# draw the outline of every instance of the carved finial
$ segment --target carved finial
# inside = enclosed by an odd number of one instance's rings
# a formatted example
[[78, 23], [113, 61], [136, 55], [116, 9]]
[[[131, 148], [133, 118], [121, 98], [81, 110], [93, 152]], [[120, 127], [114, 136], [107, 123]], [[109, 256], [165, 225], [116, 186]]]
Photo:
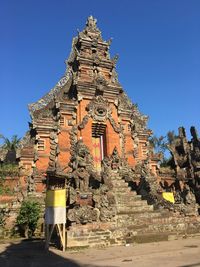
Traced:
[[179, 127], [178, 129], [179, 135], [179, 137], [186, 137], [185, 128], [183, 127]]
[[88, 17], [86, 22], [86, 26], [83, 31], [78, 33], [79, 37], [84, 38], [88, 38], [88, 37], [94, 41], [96, 38], [96, 42], [98, 39], [102, 40], [101, 33], [102, 32], [98, 29], [97, 24], [97, 19], [95, 19], [92, 15]]
[[109, 46], [110, 46], [113, 40], [112, 36], [107, 42]]
[[88, 28], [93, 30], [97, 28], [96, 23], [97, 23], [97, 19], [95, 19], [91, 14], [87, 19], [86, 25]]
[[115, 58], [112, 58], [113, 65], [116, 66], [116, 64], [119, 58], [119, 55], [117, 54], [113, 57]]

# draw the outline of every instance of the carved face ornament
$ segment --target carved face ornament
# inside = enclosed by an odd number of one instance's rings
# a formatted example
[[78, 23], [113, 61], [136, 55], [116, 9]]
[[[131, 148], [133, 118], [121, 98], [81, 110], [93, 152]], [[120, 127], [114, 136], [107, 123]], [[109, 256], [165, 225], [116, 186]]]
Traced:
[[88, 106], [87, 109], [88, 109], [91, 116], [95, 121], [99, 121], [101, 122], [105, 121], [108, 117], [109, 116], [109, 112], [111, 112], [110, 108], [109, 110], [109, 105], [107, 101], [101, 96], [97, 96]]
[[94, 111], [97, 116], [104, 117], [106, 116], [107, 112], [106, 108], [103, 107], [103, 106], [99, 106], [95, 108], [95, 111]]

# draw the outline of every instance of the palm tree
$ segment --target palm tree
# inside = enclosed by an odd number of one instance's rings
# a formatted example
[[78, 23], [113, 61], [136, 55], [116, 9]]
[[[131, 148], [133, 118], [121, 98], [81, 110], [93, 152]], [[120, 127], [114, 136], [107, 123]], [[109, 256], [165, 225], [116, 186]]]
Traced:
[[168, 131], [166, 135], [167, 136], [162, 136], [158, 137], [154, 135], [155, 136], [152, 136], [149, 140], [150, 144], [157, 153], [165, 153], [166, 150], [169, 150], [168, 147], [169, 144], [173, 144], [172, 143], [177, 137], [174, 131]]
[[3, 162], [14, 163], [16, 162], [16, 151], [19, 146], [19, 145], [21, 138], [17, 138], [19, 137], [17, 135], [13, 135], [11, 139], [4, 137], [1, 133], [0, 135], [0, 139], [3, 139], [3, 143], [0, 147], [2, 151], [4, 151], [5, 156]]
[[8, 151], [15, 150], [15, 152], [18, 147], [21, 139], [20, 137], [19, 139], [17, 135], [13, 135], [10, 141], [9, 138], [7, 138], [0, 134], [0, 138], [4, 140], [4, 142], [2, 146], [2, 148], [8, 150]]
[[165, 137], [162, 136], [158, 137], [154, 135], [155, 136], [152, 136], [149, 140], [149, 142], [152, 147], [155, 151], [157, 153], [162, 153], [162, 154], [164, 153], [166, 148], [166, 144]]
[[[163, 156], [160, 166], [164, 167], [173, 166], [173, 160], [172, 156], [166, 154], [169, 154], [169, 151], [168, 145], [172, 144], [172, 143], [177, 137], [177, 136], [174, 131], [168, 131], [166, 135], [167, 136], [162, 136], [158, 137], [154, 135], [154, 136], [149, 139], [150, 144], [156, 153], [161, 153]], [[168, 153], [165, 153], [167, 152], [168, 150]]]

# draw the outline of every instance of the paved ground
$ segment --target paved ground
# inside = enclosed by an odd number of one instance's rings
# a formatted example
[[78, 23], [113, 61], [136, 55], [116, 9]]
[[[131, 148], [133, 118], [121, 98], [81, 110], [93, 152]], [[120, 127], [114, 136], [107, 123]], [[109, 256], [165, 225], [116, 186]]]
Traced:
[[54, 248], [50, 248], [50, 252], [45, 252], [43, 242], [39, 240], [29, 241], [19, 241], [3, 243], [0, 244], [0, 267], [44, 267], [49, 266], [64, 267], [95, 267], [99, 266], [104, 267], [144, 267], [148, 266], [157, 267], [195, 267], [200, 266], [200, 236], [198, 237], [172, 241], [146, 244], [137, 244], [132, 246], [114, 247], [103, 249], [87, 249], [79, 251], [68, 251], [64, 253]]

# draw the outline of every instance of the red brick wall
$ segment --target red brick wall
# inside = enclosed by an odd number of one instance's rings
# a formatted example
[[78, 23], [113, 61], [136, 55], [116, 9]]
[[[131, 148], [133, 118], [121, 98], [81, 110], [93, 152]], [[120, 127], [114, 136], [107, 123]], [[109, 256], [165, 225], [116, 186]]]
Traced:
[[58, 136], [58, 143], [60, 151], [60, 153], [58, 155], [58, 161], [61, 167], [66, 167], [68, 164], [70, 157], [70, 139], [69, 132], [65, 130], [66, 131], [61, 131]]
[[109, 121], [107, 121], [106, 134], [107, 150], [108, 156], [111, 155], [115, 147], [115, 145], [117, 149], [119, 154], [121, 155], [120, 142], [119, 134], [115, 132], [112, 126]]
[[125, 143], [125, 158], [127, 158], [128, 162], [130, 165], [131, 166], [135, 166], [135, 159], [133, 153], [133, 148], [134, 150], [133, 144], [133, 140], [131, 135], [131, 131], [129, 127], [129, 123], [128, 121], [124, 121], [123, 127], [124, 127]]

